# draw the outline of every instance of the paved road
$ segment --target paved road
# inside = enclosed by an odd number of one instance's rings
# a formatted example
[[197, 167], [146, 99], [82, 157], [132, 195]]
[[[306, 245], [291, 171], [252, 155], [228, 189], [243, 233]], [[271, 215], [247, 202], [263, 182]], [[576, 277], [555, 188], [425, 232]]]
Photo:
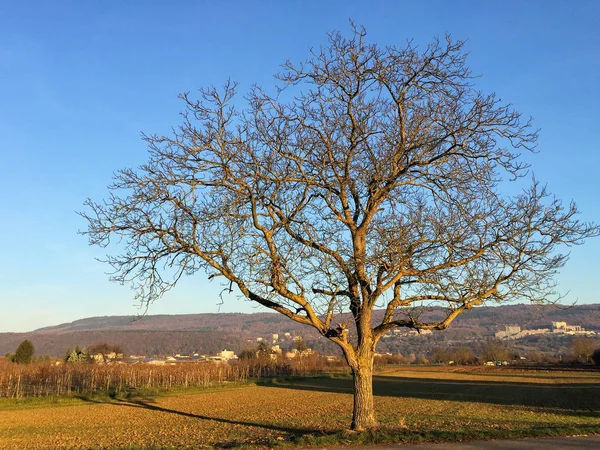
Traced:
[[526, 439], [510, 440], [474, 441], [468, 442], [452, 443], [409, 445], [359, 446], [361, 447], [351, 447], [352, 450], [462, 450], [559, 450], [567, 449], [588, 450], [596, 450], [600, 449], [600, 436], [579, 436], [577, 437], [524, 438]]

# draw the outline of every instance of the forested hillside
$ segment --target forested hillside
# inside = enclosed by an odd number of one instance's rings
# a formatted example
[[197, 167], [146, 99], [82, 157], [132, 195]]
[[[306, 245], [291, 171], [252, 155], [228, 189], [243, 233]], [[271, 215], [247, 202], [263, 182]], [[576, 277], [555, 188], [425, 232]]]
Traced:
[[[120, 316], [87, 318], [26, 333], [0, 333], [0, 355], [14, 350], [23, 339], [30, 339], [36, 347], [36, 354], [49, 354], [53, 356], [63, 356], [68, 348], [88, 346], [104, 342], [121, 345], [128, 354], [161, 355], [198, 353], [203, 354], [213, 354], [226, 348], [238, 351], [256, 346], [258, 337], [271, 343], [273, 334], [278, 334], [278, 344], [284, 349], [293, 347], [294, 336], [302, 336], [309, 346], [323, 353], [338, 353], [337, 347], [317, 334], [312, 328], [300, 325], [276, 313], [225, 313], [219, 314], [169, 315], [148, 315], [138, 319]], [[600, 304], [566, 307], [521, 305], [476, 308], [458, 317], [448, 330], [428, 336], [399, 336], [394, 339], [383, 339], [378, 346], [378, 351], [398, 353], [427, 352], [442, 343], [483, 342], [491, 338], [506, 325], [519, 325], [522, 329], [549, 328], [552, 321], [563, 321], [573, 325], [579, 325], [588, 330], [600, 331]], [[424, 318], [442, 313], [434, 310], [422, 313]]]

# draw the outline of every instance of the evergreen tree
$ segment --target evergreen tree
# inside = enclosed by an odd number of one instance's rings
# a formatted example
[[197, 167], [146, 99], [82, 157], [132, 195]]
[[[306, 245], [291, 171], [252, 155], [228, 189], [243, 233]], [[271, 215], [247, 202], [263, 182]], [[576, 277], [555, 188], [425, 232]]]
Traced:
[[33, 344], [28, 340], [24, 340], [18, 347], [15, 352], [14, 356], [13, 361], [17, 363], [31, 363], [35, 350]]

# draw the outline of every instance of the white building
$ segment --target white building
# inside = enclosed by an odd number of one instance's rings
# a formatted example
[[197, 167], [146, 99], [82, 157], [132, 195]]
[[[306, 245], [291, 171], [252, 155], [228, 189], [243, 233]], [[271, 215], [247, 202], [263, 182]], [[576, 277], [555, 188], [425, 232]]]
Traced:
[[585, 329], [580, 326], [576, 325], [569, 325], [568, 326], [566, 322], [559, 321], [551, 323], [553, 328], [551, 332], [556, 333], [575, 334], [585, 332]]
[[498, 339], [515, 339], [520, 336], [521, 330], [520, 326], [514, 325], [507, 325], [509, 326], [505, 326], [505, 330], [495, 333], [495, 337]]
[[216, 355], [225, 360], [229, 360], [236, 359], [238, 358], [236, 354], [232, 351], [224, 350]]

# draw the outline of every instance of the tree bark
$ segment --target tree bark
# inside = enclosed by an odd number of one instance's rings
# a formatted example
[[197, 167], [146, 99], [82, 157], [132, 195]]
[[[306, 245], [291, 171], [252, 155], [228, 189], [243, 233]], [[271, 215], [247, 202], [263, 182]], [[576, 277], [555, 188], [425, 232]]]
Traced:
[[354, 395], [353, 416], [351, 426], [351, 430], [360, 431], [375, 427], [377, 423], [375, 417], [373, 397], [372, 379], [373, 369], [373, 357], [362, 358], [364, 359], [358, 362], [357, 367], [352, 367], [354, 383]]

